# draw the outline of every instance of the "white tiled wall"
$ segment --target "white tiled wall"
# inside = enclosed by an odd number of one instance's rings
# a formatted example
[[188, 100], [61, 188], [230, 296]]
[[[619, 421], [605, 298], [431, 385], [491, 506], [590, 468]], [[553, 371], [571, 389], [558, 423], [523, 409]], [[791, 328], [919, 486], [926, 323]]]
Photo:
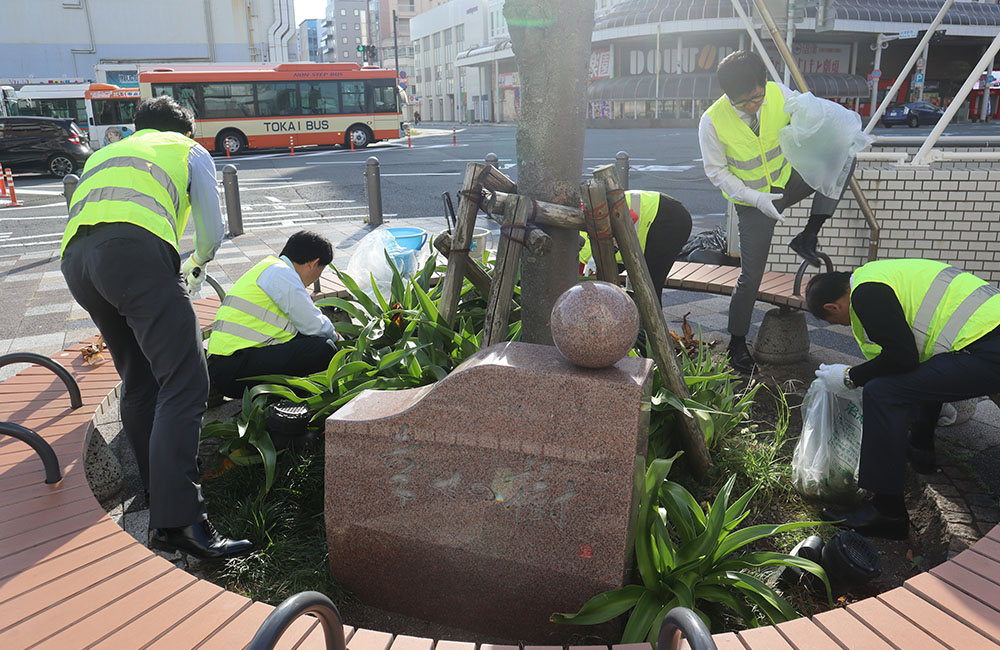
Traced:
[[[1000, 283], [1000, 165], [992, 163], [955, 163], [935, 164], [922, 169], [885, 163], [859, 163], [855, 174], [881, 228], [878, 260], [917, 257], [941, 260], [958, 266], [996, 284]], [[820, 248], [830, 256], [836, 270], [850, 270], [868, 261], [869, 229], [849, 187], [835, 216], [828, 220], [820, 234]], [[776, 227], [769, 260], [769, 271], [795, 272], [801, 260], [787, 245], [807, 222], [811, 198], [786, 211], [786, 220]]]

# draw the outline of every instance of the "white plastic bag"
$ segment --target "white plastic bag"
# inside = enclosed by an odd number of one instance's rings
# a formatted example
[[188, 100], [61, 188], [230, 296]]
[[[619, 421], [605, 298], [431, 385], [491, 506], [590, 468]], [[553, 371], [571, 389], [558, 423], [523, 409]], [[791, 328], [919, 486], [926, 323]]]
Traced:
[[855, 156], [873, 142], [873, 138], [863, 132], [860, 115], [834, 102], [816, 97], [809, 93], [804, 93], [785, 101], [785, 109], [791, 116], [791, 122], [780, 130], [778, 136], [784, 157], [808, 185], [824, 196], [835, 198], [840, 196]]
[[382, 295], [386, 297], [391, 293], [392, 270], [385, 258], [387, 253], [404, 279], [419, 272], [428, 255], [425, 246], [418, 250], [403, 248], [388, 230], [379, 228], [362, 238], [350, 259], [346, 271], [357, 283], [360, 289], [373, 298], [372, 279]]
[[832, 393], [822, 381], [817, 379], [811, 385], [802, 403], [803, 431], [793, 453], [792, 464], [792, 478], [795, 488], [803, 495], [834, 501], [852, 500], [858, 493], [857, 478], [861, 447], [863, 421], [861, 388], [841, 394]]

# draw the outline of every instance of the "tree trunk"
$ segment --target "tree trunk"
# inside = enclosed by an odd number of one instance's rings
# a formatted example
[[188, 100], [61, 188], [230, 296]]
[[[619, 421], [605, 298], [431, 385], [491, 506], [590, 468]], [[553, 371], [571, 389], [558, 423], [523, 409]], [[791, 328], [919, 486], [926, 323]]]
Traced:
[[[519, 193], [530, 198], [579, 208], [585, 131], [587, 75], [590, 57], [594, 7], [593, 0], [507, 0], [504, 9], [520, 79], [520, 115], [516, 137]], [[559, 295], [578, 281], [579, 231], [543, 226], [554, 244], [548, 255], [536, 256], [525, 250], [521, 268], [522, 321], [521, 339], [526, 342], [552, 344], [549, 322], [552, 306]]]

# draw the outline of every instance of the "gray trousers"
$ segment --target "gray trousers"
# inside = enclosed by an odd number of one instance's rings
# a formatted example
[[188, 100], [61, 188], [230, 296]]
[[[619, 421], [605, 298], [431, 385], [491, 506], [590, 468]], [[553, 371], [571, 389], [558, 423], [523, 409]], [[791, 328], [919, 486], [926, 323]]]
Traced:
[[198, 321], [179, 271], [179, 255], [169, 244], [145, 229], [124, 222], [82, 227], [68, 244], [60, 266], [73, 298], [88, 312], [104, 338], [123, 383], [121, 413], [123, 426], [136, 457], [141, 477], [150, 495], [150, 528], [183, 527], [198, 521], [206, 511], [198, 482], [197, 457], [201, 426], [208, 393], [208, 374]]
[[[741, 264], [741, 272], [731, 298], [729, 311], [728, 328], [730, 335], [743, 337], [748, 333], [754, 305], [766, 265], [775, 225], [775, 221], [753, 206], [736, 204], [738, 223]], [[782, 212], [815, 192], [813, 188], [806, 184], [798, 173], [793, 170], [780, 199], [775, 202], [775, 207]], [[811, 214], [832, 216], [841, 198], [834, 198], [816, 194], [812, 201]]]

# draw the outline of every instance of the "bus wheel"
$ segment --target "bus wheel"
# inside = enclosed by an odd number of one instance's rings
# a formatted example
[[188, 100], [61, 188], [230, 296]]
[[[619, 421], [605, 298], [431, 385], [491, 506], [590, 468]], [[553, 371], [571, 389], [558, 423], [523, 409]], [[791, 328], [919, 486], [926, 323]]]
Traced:
[[219, 133], [216, 139], [216, 151], [220, 153], [225, 153], [228, 141], [229, 152], [234, 155], [243, 152], [247, 147], [247, 141], [245, 135], [238, 130], [230, 129]]
[[364, 126], [353, 126], [347, 131], [346, 138], [345, 147], [349, 148], [353, 140], [353, 148], [366, 148], [373, 140], [373, 136], [370, 130]]

